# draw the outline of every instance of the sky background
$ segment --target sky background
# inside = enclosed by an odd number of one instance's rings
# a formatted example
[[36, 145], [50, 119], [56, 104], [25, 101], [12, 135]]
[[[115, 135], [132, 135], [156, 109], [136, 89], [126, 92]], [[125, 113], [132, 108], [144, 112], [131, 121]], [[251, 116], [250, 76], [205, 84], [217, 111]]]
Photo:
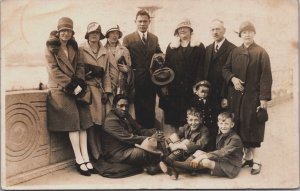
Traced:
[[[151, 31], [157, 35], [163, 52], [165, 52], [167, 46], [172, 39], [175, 27], [183, 17], [190, 18], [194, 32], [194, 38], [203, 42], [205, 46], [213, 42], [209, 32], [210, 23], [214, 18], [218, 18], [224, 21], [226, 29], [226, 38], [238, 46], [241, 45], [241, 40], [235, 32], [237, 31], [241, 22], [248, 20], [254, 23], [257, 33], [255, 39], [257, 43], [266, 49], [270, 56], [273, 71], [288, 69], [296, 69], [298, 62], [298, 4], [296, 0], [184, 0], [107, 0], [2, 0], [1, 5], [1, 65], [6, 67], [7, 74], [5, 78], [5, 81], [16, 80], [14, 72], [18, 71], [17, 67], [12, 68], [12, 66], [45, 66], [44, 52], [45, 48], [45, 44], [51, 30], [56, 30], [58, 19], [64, 16], [72, 18], [74, 23], [75, 38], [79, 44], [85, 41], [84, 36], [86, 32], [86, 28], [89, 23], [94, 21], [99, 22], [102, 27], [104, 34], [110, 26], [118, 24], [125, 35], [137, 30], [134, 22], [136, 13], [140, 7], [149, 6], [155, 6], [160, 8], [154, 13], [151, 23]], [[18, 76], [23, 81], [29, 77], [32, 70], [32, 78], [38, 73], [36, 68], [31, 67], [31, 69]], [[45, 71], [43, 71], [40, 77], [40, 81], [46, 81]], [[102, 42], [106, 42], [105, 38]]]

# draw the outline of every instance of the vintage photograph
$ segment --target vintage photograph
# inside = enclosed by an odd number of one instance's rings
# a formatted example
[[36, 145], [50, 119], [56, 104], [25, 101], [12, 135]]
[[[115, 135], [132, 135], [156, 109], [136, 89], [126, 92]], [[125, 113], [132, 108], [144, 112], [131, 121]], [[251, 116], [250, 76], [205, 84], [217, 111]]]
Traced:
[[298, 0], [122, 0], [1, 0], [1, 181], [1, 190], [76, 190], [131, 189], [299, 189], [299, 35]]

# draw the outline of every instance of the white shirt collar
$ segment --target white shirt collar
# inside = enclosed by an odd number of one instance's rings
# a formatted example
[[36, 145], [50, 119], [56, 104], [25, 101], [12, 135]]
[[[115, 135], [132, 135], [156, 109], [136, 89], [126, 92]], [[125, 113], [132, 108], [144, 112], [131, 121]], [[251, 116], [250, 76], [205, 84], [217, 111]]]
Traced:
[[142, 39], [143, 34], [145, 35], [146, 41], [147, 39], [147, 31], [144, 33], [143, 33], [139, 31], [138, 32], [141, 39]]
[[214, 46], [215, 50], [217, 45], [218, 45], [218, 48], [219, 50], [226, 38], [224, 37], [222, 41], [219, 42], [215, 42]]

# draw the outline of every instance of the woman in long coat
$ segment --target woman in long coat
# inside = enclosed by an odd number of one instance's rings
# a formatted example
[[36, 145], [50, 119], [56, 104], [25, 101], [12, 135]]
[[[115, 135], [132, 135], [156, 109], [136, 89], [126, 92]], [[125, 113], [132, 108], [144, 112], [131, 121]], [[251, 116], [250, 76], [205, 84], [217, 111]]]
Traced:
[[45, 54], [47, 62], [47, 68], [49, 76], [49, 80], [48, 84], [49, 90], [47, 106], [47, 122], [48, 122], [47, 126], [50, 132], [68, 132], [74, 153], [78, 172], [83, 175], [90, 176], [94, 169], [91, 163], [90, 164], [87, 148], [87, 138], [86, 129], [90, 128], [93, 124], [92, 123], [91, 116], [88, 109], [88, 105], [77, 102], [77, 99], [85, 95], [86, 85], [84, 81], [84, 66], [79, 60], [79, 52], [77, 43], [73, 37], [74, 33], [73, 28], [73, 22], [70, 18], [64, 17], [58, 20], [57, 31], [53, 31], [50, 33], [50, 37], [46, 43], [47, 47]]
[[110, 27], [106, 32], [105, 37], [107, 38], [107, 42], [104, 46], [106, 49], [108, 54], [109, 70], [109, 74], [111, 81], [112, 94], [109, 95], [109, 99], [106, 105], [106, 114], [110, 111], [112, 107], [112, 103], [114, 96], [118, 94], [122, 94], [128, 97], [130, 102], [129, 107], [129, 112], [133, 118], [135, 117], [133, 101], [134, 97], [134, 83], [133, 72], [131, 66], [131, 60], [129, 50], [124, 46], [122, 46], [119, 40], [122, 36], [122, 33], [118, 25]]
[[265, 121], [259, 121], [257, 117], [257, 112], [261, 109], [267, 109], [267, 101], [271, 101], [271, 95], [272, 77], [269, 56], [265, 50], [254, 42], [254, 37], [256, 33], [254, 25], [251, 22], [247, 21], [240, 24], [239, 36], [243, 39], [243, 44], [239, 47], [233, 50], [228, 59], [223, 69], [223, 76], [229, 85], [228, 90], [229, 109], [235, 114], [235, 125], [244, 145], [245, 159], [243, 166], [248, 165], [252, 167], [251, 174], [258, 174], [261, 169], [261, 163], [259, 160], [259, 148], [264, 139], [265, 125]]
[[100, 41], [104, 36], [101, 31], [101, 26], [96, 22], [91, 22], [87, 27], [87, 31], [85, 37], [88, 40], [80, 46], [80, 57], [85, 66], [86, 82], [91, 91], [91, 103], [89, 109], [91, 113], [94, 126], [87, 131], [88, 135], [88, 142], [93, 156], [96, 160], [100, 157], [101, 153], [101, 146], [99, 138], [100, 137], [99, 133], [101, 128], [104, 121], [105, 113], [105, 105], [108, 99], [108, 96], [111, 92], [111, 83], [109, 74], [108, 61], [108, 55], [106, 50]]
[[196, 79], [202, 79], [202, 77], [197, 75], [201, 74], [202, 70], [202, 66], [204, 62], [205, 53], [205, 49], [204, 44], [194, 39], [192, 34], [193, 30], [190, 22], [188, 19], [184, 19], [183, 21], [178, 24], [174, 34], [175, 38], [168, 46], [166, 52], [165, 65], [170, 68], [174, 70], [175, 74], [175, 78], [168, 86], [168, 92], [162, 93], [166, 95], [166, 96], [161, 97], [159, 105], [164, 111], [164, 122], [176, 128], [185, 124], [186, 116], [186, 112], [193, 95], [193, 86], [196, 82]]

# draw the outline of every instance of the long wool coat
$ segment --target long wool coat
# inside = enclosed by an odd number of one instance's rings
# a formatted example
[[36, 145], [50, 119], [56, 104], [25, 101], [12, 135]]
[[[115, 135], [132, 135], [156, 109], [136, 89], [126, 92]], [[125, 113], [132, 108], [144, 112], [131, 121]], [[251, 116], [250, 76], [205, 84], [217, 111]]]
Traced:
[[159, 107], [164, 110], [165, 114], [165, 123], [170, 124], [177, 127], [185, 125], [186, 111], [190, 104], [193, 94], [192, 86], [195, 84], [197, 79], [202, 79], [203, 77], [197, 75], [202, 73], [204, 61], [205, 53], [205, 48], [203, 43], [195, 41], [192, 37], [190, 44], [185, 48], [180, 46], [179, 40], [171, 42], [167, 48], [165, 61], [167, 66], [174, 70], [175, 74], [175, 78], [168, 86], [169, 91], [169, 95], [160, 99]]
[[[269, 57], [266, 51], [254, 42], [250, 47], [246, 48], [243, 45], [233, 50], [230, 55], [223, 69], [223, 76], [229, 85], [228, 90], [229, 109], [235, 114], [235, 122], [238, 127], [239, 133], [243, 142], [262, 142], [264, 138], [265, 127], [265, 123], [258, 123], [256, 116], [256, 109], [260, 104], [260, 100], [271, 100], [271, 96], [272, 76]], [[245, 82], [244, 87], [244, 91], [242, 92], [235, 90], [231, 81], [232, 77], [236, 77]]]
[[68, 50], [68, 58], [62, 49], [58, 46], [58, 53], [56, 53], [48, 46], [45, 53], [47, 64], [47, 69], [49, 76], [48, 85], [49, 89], [47, 105], [47, 126], [50, 131], [78, 131], [81, 129], [87, 129], [93, 125], [90, 113], [87, 105], [78, 104], [74, 95], [70, 94], [65, 91], [65, 87], [71, 82], [71, 77], [75, 76], [79, 78], [84, 79], [84, 68], [83, 64], [79, 60], [79, 53], [76, 41], [72, 40], [72, 47], [69, 43], [67, 46]]
[[104, 92], [111, 92], [111, 83], [109, 73], [108, 61], [108, 57], [107, 52], [103, 45], [99, 41], [100, 49], [97, 55], [95, 55], [92, 51], [90, 46], [88, 42], [84, 42], [80, 47], [80, 58], [82, 63], [87, 64], [103, 67], [104, 71], [104, 74], [102, 78], [97, 77], [87, 80], [86, 81], [88, 85], [91, 90], [92, 98], [92, 104], [89, 106], [90, 110], [93, 120], [94, 123], [98, 125], [102, 125], [104, 119], [105, 113], [104, 105], [102, 104], [101, 99]]

